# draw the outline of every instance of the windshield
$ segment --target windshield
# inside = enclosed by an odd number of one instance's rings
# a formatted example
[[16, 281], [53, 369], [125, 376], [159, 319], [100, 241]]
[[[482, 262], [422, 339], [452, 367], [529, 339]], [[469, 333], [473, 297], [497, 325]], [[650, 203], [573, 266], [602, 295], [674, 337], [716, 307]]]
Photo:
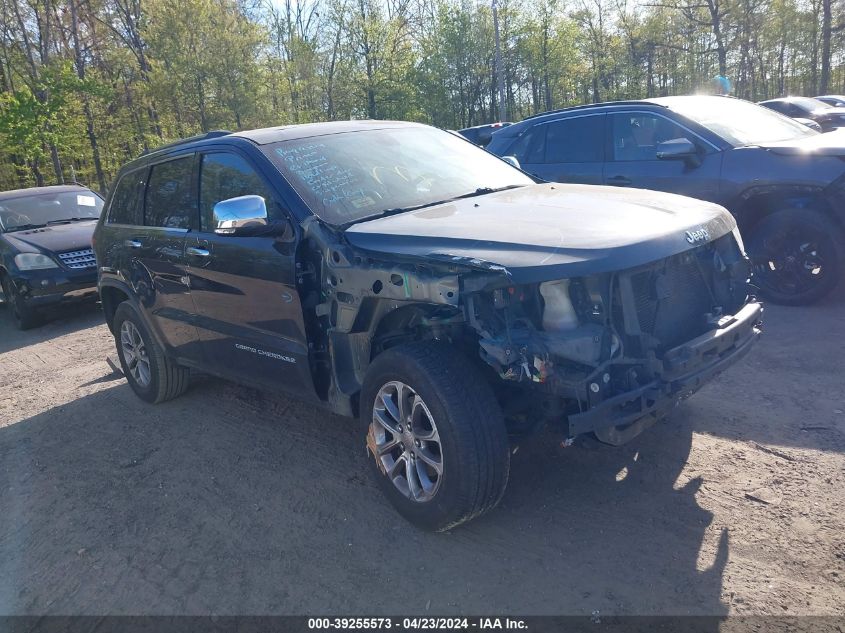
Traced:
[[676, 112], [696, 122], [735, 146], [755, 145], [814, 136], [819, 133], [802, 124], [769, 109], [755, 104], [737, 99], [721, 97], [697, 96], [693, 97], [668, 97], [655, 100]]
[[815, 110], [828, 109], [832, 108], [831, 105], [814, 98], [802, 97], [794, 97], [789, 99], [789, 101], [808, 112], [811, 112]]
[[347, 132], [279, 142], [262, 148], [314, 213], [329, 224], [342, 225], [400, 210], [427, 205], [492, 189], [533, 184], [533, 180], [501, 160], [450, 133], [433, 128], [416, 126]]
[[45, 193], [5, 199], [0, 199], [0, 230], [7, 232], [45, 226], [49, 224], [98, 219], [103, 205], [102, 199], [92, 192], [85, 190], [77, 190], [54, 193]]

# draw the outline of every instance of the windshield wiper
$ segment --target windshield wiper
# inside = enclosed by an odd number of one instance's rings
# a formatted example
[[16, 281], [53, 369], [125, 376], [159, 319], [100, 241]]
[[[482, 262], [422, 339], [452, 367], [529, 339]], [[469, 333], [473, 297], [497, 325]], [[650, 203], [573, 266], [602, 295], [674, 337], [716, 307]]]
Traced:
[[72, 217], [68, 218], [64, 218], [47, 221], [47, 225], [66, 223], [76, 222], [81, 221], [90, 221], [97, 220], [97, 218], [91, 217]]
[[477, 189], [473, 192], [456, 197], [458, 198], [466, 198], [493, 193], [510, 189], [517, 188], [521, 187], [526, 185], [518, 185], [509, 185], [496, 188], [490, 187], [482, 187]]
[[46, 226], [46, 224], [39, 224], [29, 223], [31, 224], [26, 224], [16, 225], [11, 227], [5, 228], [6, 232], [13, 232], [22, 230], [26, 230], [38, 228], [42, 228]]
[[451, 202], [456, 200], [474, 197], [525, 186], [527, 185], [514, 184], [495, 188], [491, 187], [481, 187], [471, 192], [449, 198], [411, 206], [403, 207], [398, 207], [385, 210], [373, 215], [354, 220], [343, 226], [345, 228], [354, 224], [375, 219], [408, 212]]

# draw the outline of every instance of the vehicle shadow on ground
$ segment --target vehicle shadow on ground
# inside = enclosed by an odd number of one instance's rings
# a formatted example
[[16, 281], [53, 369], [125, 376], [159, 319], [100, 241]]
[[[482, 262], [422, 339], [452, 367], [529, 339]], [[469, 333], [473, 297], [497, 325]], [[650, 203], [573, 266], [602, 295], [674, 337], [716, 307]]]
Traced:
[[102, 311], [99, 303], [91, 302], [72, 304], [50, 312], [46, 312], [44, 318], [37, 327], [24, 331], [18, 331], [7, 304], [0, 303], [0, 354], [25, 347], [94, 326], [102, 324], [104, 320]]
[[695, 500], [700, 480], [683, 481], [682, 470], [691, 449], [692, 429], [682, 424], [660, 424], [625, 448], [610, 448], [591, 441], [565, 449], [551, 432], [521, 445], [513, 456], [510, 486], [499, 509], [445, 535], [416, 531], [392, 510], [370, 479], [363, 434], [358, 423], [288, 400], [207, 378], [180, 399], [154, 407], [140, 402], [122, 380], [96, 393], [0, 429], [0, 506], [5, 516], [0, 525], [0, 613], [383, 614], [515, 613], [522, 614], [725, 614], [721, 590], [730, 537]]

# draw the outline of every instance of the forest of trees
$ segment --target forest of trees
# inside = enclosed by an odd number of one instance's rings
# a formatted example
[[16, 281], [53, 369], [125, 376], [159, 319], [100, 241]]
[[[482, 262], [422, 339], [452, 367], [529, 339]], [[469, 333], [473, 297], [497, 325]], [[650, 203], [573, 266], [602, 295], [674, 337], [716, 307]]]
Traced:
[[[212, 129], [239, 129], [332, 119], [379, 118], [414, 120], [452, 129], [494, 121], [498, 117], [491, 4], [455, 0], [0, 0], [0, 190], [77, 180], [105, 192], [121, 163], [165, 142]], [[587, 102], [694, 92], [707, 86], [717, 73], [731, 78], [736, 96], [754, 100], [787, 94], [845, 93], [845, 10], [834, 0], [616, 0], [499, 0], [498, 7], [508, 119], [515, 120], [536, 112]]]

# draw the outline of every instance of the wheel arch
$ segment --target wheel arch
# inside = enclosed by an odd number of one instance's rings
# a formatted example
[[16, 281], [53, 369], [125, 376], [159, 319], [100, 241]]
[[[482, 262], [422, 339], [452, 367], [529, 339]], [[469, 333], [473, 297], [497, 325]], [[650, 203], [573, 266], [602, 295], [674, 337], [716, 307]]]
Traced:
[[129, 292], [119, 284], [108, 284], [106, 285], [101, 285], [99, 292], [104, 316], [110, 331], [114, 334], [113, 324], [115, 313], [119, 305], [125, 301], [131, 301]]
[[[376, 322], [373, 330], [370, 361], [374, 360], [377, 355], [395, 346], [419, 338], [420, 332], [428, 332], [433, 333], [434, 325], [428, 320], [443, 311], [442, 306], [423, 303], [415, 303], [408, 305], [403, 305], [382, 315]], [[447, 310], [455, 314], [460, 314], [460, 310]], [[422, 338], [437, 338], [433, 336]], [[412, 331], [413, 327], [417, 331]]]
[[372, 362], [382, 353], [395, 346], [414, 341], [436, 339], [440, 335], [438, 331], [439, 323], [433, 323], [430, 319], [462, 318], [462, 311], [456, 307], [422, 302], [399, 302], [391, 300], [369, 298], [361, 306], [353, 328], [349, 332], [334, 330], [329, 332], [332, 374], [328, 397], [332, 409], [357, 417], [359, 396], [368, 370]]
[[779, 210], [790, 208], [797, 208], [817, 211], [834, 220], [840, 229], [845, 229], [845, 208], [839, 209], [833, 204], [825, 189], [815, 186], [789, 185], [776, 185], [772, 186], [758, 186], [747, 189], [739, 196], [736, 204], [731, 205], [741, 232], [750, 234], [762, 218]]

